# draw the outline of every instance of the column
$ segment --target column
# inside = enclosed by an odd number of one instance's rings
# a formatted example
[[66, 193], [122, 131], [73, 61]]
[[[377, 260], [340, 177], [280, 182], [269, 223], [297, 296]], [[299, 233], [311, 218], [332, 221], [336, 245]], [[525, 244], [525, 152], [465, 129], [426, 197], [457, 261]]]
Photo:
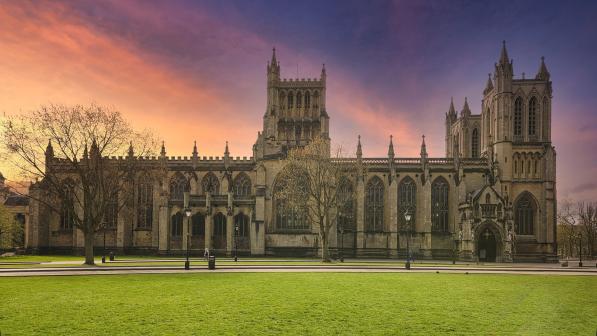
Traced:
[[356, 216], [357, 238], [356, 245], [357, 255], [359, 251], [365, 248], [365, 238], [364, 234], [365, 224], [365, 209], [364, 200], [365, 194], [364, 189], [364, 185], [363, 181], [359, 179], [357, 182], [356, 195], [356, 206], [357, 204], [356, 212]]
[[158, 225], [159, 227], [159, 253], [167, 253], [169, 246], [169, 224], [168, 207], [165, 205], [161, 205], [159, 211]]
[[390, 240], [388, 246], [389, 250], [389, 255], [393, 257], [397, 257], [398, 223], [397, 195], [397, 180], [395, 176], [393, 178], [393, 182], [389, 184], [388, 200], [386, 204], [389, 210], [389, 222]]
[[431, 234], [432, 222], [431, 218], [432, 214], [431, 203], [431, 179], [428, 179], [423, 186], [423, 200], [422, 205], [423, 214], [422, 212], [423, 217], [421, 222], [422, 226], [420, 229], [421, 235], [420, 240], [421, 238], [421, 251], [425, 259], [432, 259], [431, 240], [432, 236]]
[[212, 212], [208, 210], [208, 212], [205, 218], [205, 247], [209, 249], [213, 249], [212, 242], [213, 222], [213, 217], [211, 213]]

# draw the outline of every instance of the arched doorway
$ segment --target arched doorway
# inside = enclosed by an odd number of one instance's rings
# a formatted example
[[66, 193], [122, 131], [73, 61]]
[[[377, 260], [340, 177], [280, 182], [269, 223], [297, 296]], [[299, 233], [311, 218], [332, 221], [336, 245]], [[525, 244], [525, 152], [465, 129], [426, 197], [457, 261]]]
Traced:
[[481, 233], [478, 238], [478, 242], [477, 247], [478, 245], [477, 256], [479, 257], [479, 261], [490, 262], [495, 262], [497, 255], [497, 240], [494, 234], [490, 229], [486, 227]]

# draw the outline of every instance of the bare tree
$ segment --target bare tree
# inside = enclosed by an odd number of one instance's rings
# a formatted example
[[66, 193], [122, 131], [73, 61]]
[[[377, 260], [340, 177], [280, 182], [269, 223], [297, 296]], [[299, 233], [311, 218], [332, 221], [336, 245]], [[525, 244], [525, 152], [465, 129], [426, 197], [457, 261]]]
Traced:
[[310, 222], [318, 226], [322, 261], [330, 262], [329, 245], [330, 231], [336, 221], [338, 213], [337, 209], [341, 208], [345, 202], [349, 201], [342, 185], [345, 181], [354, 177], [356, 172], [356, 165], [350, 161], [341, 159], [342, 149], [338, 148], [334, 159], [330, 157], [330, 151], [329, 142], [325, 139], [318, 137], [305, 146], [292, 149], [287, 156], [288, 162], [282, 174], [281, 183], [278, 187], [276, 197], [285, 201], [287, 206], [291, 207], [295, 213], [304, 214]]
[[557, 214], [558, 236], [558, 244], [562, 250], [562, 255], [568, 257], [573, 257], [577, 248], [577, 214], [576, 210], [571, 202], [567, 200], [563, 200], [560, 205], [560, 209]]
[[0, 249], [9, 249], [22, 246], [22, 238], [24, 230], [22, 226], [6, 208], [0, 203]]
[[590, 256], [595, 256], [597, 253], [595, 244], [597, 239], [597, 203], [588, 203], [580, 202], [578, 205], [578, 215], [580, 230], [585, 241], [586, 241], [587, 253]]
[[[133, 195], [132, 188], [134, 177], [144, 167], [141, 157], [152, 154], [158, 143], [149, 131], [136, 132], [116, 109], [92, 104], [88, 106], [49, 105], [22, 115], [9, 118], [2, 123], [3, 140], [12, 162], [19, 172], [22, 180], [35, 180], [40, 182], [33, 185], [41, 191], [36, 199], [50, 210], [59, 213], [68, 213], [73, 226], [81, 230], [84, 236], [85, 256], [85, 264], [94, 265], [94, 240], [96, 232], [103, 230], [107, 221], [106, 214], [109, 207], [122, 208]], [[120, 160], [113, 157], [121, 155]]]

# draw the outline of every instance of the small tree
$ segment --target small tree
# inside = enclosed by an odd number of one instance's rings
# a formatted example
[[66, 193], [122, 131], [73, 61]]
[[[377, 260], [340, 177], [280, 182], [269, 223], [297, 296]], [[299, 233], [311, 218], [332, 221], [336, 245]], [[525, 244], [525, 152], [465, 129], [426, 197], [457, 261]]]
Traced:
[[[65, 211], [69, 213], [74, 227], [80, 229], [84, 236], [85, 264], [94, 265], [94, 240], [96, 232], [104, 229], [107, 209], [114, 206], [115, 200], [119, 210], [123, 207], [133, 195], [131, 187], [135, 174], [144, 168], [143, 161], [137, 158], [152, 154], [157, 145], [153, 136], [148, 132], [136, 132], [123, 118], [120, 112], [112, 108], [92, 104], [88, 106], [78, 105], [74, 106], [56, 105], [43, 106], [39, 109], [29, 113], [9, 118], [2, 123], [2, 132], [7, 151], [15, 167], [20, 171], [22, 179], [40, 180], [35, 186], [39, 189], [41, 195], [35, 199], [42, 203], [52, 211], [60, 213]], [[126, 159], [112, 159], [108, 157], [117, 155], [126, 156]]]
[[14, 217], [4, 206], [0, 204], [0, 249], [11, 249], [22, 245], [22, 237], [24, 230], [22, 226]]
[[571, 202], [565, 199], [561, 204], [560, 209], [557, 214], [557, 221], [558, 233], [557, 231], [558, 244], [562, 251], [562, 255], [568, 257], [573, 257], [577, 247], [577, 234], [576, 230], [577, 218], [577, 214]]
[[597, 250], [595, 245], [597, 238], [597, 204], [593, 203], [586, 203], [582, 202], [578, 204], [578, 215], [580, 230], [586, 243], [587, 250], [587, 254], [591, 256], [595, 256], [597, 254]]
[[277, 191], [276, 197], [285, 201], [288, 207], [293, 208], [295, 212], [304, 212], [307, 219], [318, 227], [322, 261], [330, 262], [329, 245], [330, 231], [336, 221], [338, 210], [347, 201], [346, 196], [342, 191], [342, 182], [356, 173], [356, 164], [341, 159], [341, 149], [337, 149], [335, 158], [330, 158], [330, 150], [328, 140], [318, 137], [305, 146], [292, 149], [289, 153], [287, 158], [288, 162], [282, 174], [282, 182]]

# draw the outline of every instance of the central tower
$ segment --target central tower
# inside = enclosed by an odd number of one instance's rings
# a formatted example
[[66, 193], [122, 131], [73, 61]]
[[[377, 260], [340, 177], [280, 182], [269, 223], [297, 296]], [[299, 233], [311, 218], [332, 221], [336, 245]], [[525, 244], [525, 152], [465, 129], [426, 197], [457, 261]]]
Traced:
[[258, 138], [254, 148], [254, 158], [271, 158], [284, 156], [288, 149], [298, 146], [304, 146], [316, 137], [321, 137], [329, 142], [329, 118], [325, 106], [326, 82], [326, 72], [324, 64], [319, 78], [281, 79], [280, 74], [280, 65], [276, 58], [276, 53], [274, 48], [271, 60], [267, 65], [267, 100], [266, 109], [263, 119], [263, 131], [258, 134]]

